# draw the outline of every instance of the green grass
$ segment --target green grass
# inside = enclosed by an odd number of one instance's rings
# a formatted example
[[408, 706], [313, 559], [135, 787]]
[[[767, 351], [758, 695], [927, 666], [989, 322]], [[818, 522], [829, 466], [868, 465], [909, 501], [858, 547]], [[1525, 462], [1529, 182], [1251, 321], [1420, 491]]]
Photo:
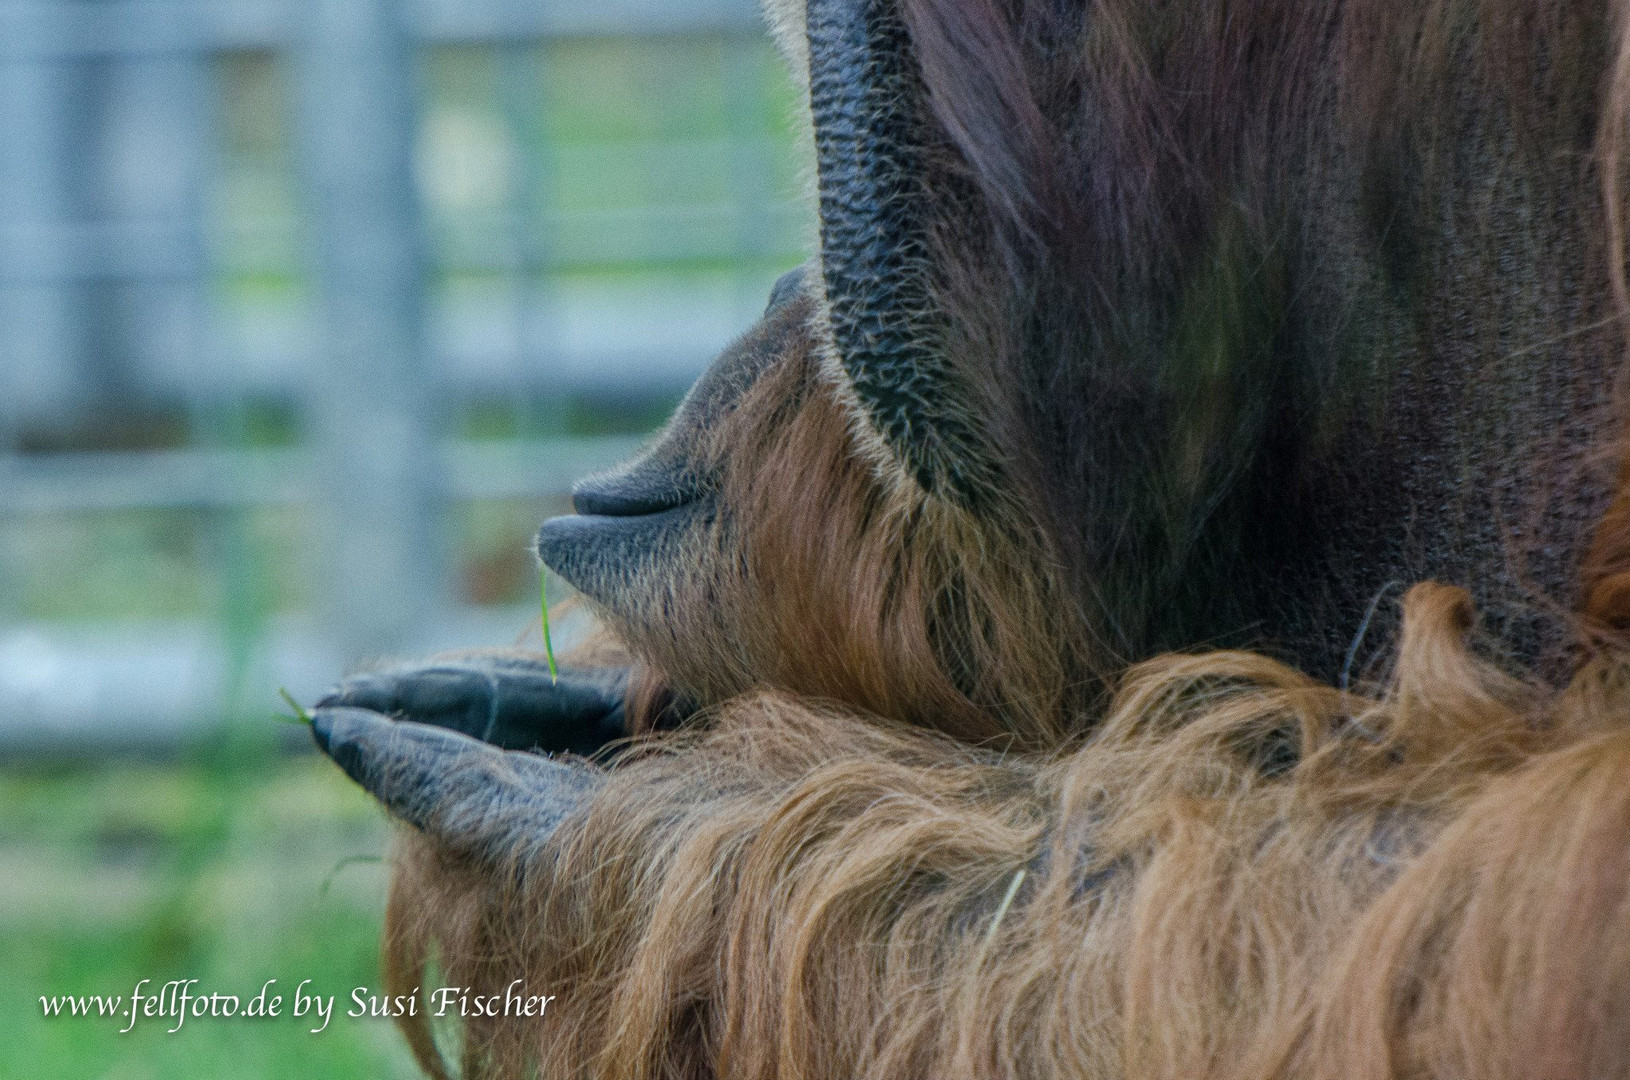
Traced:
[[[169, 764], [123, 764], [0, 772], [0, 1047], [0, 1076], [32, 1080], [107, 1078], [209, 1078], [405, 1077], [416, 1074], [390, 1022], [341, 1016], [353, 986], [379, 987], [377, 948], [387, 868], [375, 860], [386, 851], [388, 828], [377, 806], [324, 759], [277, 754], [265, 736], [237, 735], [203, 759]], [[173, 1035], [174, 1020], [140, 1019], [132, 1033], [120, 1034], [128, 1019], [42, 1017], [41, 994], [128, 994], [140, 980], [200, 979], [200, 989], [249, 998], [270, 978], [288, 995], [307, 977], [318, 992], [338, 999], [327, 1031], [311, 1035], [310, 1024], [287, 1015], [266, 1020], [191, 1018]]]
[[294, 714], [288, 717], [280, 717], [296, 724], [312, 725], [312, 717], [305, 709], [290, 693], [286, 688], [279, 688], [278, 693]]
[[548, 572], [544, 571], [539, 574], [540, 583], [541, 629], [551, 675], [552, 682], [559, 680], [557, 666], [552, 644], [547, 586]]

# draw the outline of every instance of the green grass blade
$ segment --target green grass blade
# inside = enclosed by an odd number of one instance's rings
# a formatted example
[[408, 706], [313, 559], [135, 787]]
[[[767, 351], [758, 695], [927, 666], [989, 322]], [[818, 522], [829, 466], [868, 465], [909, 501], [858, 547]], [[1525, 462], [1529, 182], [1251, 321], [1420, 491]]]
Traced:
[[313, 722], [310, 714], [298, 703], [286, 689], [279, 687], [279, 694], [296, 715], [292, 718], [278, 714], [276, 718], [284, 721], [309, 725]]
[[555, 657], [553, 652], [549, 617], [549, 607], [547, 599], [547, 570], [540, 567], [540, 588], [542, 633], [546, 651], [552, 682], [558, 682], [558, 675]]

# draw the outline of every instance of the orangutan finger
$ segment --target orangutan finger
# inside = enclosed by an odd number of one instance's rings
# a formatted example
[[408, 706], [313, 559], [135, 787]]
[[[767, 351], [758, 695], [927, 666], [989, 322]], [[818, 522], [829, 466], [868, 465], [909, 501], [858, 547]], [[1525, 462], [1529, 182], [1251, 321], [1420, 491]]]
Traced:
[[339, 683], [318, 703], [318, 707], [350, 706], [459, 732], [501, 748], [591, 754], [624, 735], [624, 699], [628, 675], [626, 668], [562, 667], [556, 676], [544, 663], [495, 655], [407, 664], [352, 676]]
[[398, 818], [420, 830], [450, 850], [480, 859], [525, 856], [536, 850], [599, 783], [601, 773], [586, 764], [515, 751], [503, 751], [456, 732], [416, 723], [395, 721], [372, 711], [348, 707], [317, 708], [312, 717], [312, 733], [319, 748]]

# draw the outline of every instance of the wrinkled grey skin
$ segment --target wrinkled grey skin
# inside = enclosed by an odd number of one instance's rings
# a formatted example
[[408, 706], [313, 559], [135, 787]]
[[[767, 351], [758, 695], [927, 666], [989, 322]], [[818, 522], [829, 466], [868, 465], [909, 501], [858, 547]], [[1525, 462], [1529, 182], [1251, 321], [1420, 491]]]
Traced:
[[628, 674], [625, 668], [562, 668], [554, 679], [546, 664], [522, 655], [471, 656], [398, 666], [348, 677], [316, 703], [318, 708], [347, 706], [448, 729], [503, 749], [566, 752], [588, 756], [624, 734], [624, 698]]
[[348, 707], [322, 707], [312, 714], [313, 739], [350, 777], [375, 796], [395, 816], [437, 841], [446, 852], [490, 864], [527, 860], [545, 842], [559, 824], [598, 785], [599, 772], [580, 762], [555, 760], [527, 752], [501, 750], [464, 735], [424, 724], [397, 722], [372, 711]]

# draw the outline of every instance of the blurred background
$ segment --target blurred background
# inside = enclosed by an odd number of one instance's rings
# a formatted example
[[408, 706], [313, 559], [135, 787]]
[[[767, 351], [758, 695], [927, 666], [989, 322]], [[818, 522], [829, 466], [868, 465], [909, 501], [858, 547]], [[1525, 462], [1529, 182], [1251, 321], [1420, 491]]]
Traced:
[[305, 733], [273, 722], [280, 686], [306, 702], [358, 661], [462, 645], [538, 644], [538, 572], [528, 544], [541, 519], [564, 510], [570, 483], [636, 449], [716, 352], [757, 317], [774, 277], [803, 258], [814, 235], [794, 136], [795, 92], [749, 0], [0, 0], [0, 1048], [0, 1077], [209, 1077], [411, 1075], [388, 1023], [338, 1020], [317, 1037], [292, 1023], [200, 1022], [178, 1031], [41, 1015], [40, 994], [128, 993], [137, 978], [196, 978], [226, 994], [309, 978], [341, 995], [373, 979], [387, 831], [379, 814], [330, 767], [301, 752]]

